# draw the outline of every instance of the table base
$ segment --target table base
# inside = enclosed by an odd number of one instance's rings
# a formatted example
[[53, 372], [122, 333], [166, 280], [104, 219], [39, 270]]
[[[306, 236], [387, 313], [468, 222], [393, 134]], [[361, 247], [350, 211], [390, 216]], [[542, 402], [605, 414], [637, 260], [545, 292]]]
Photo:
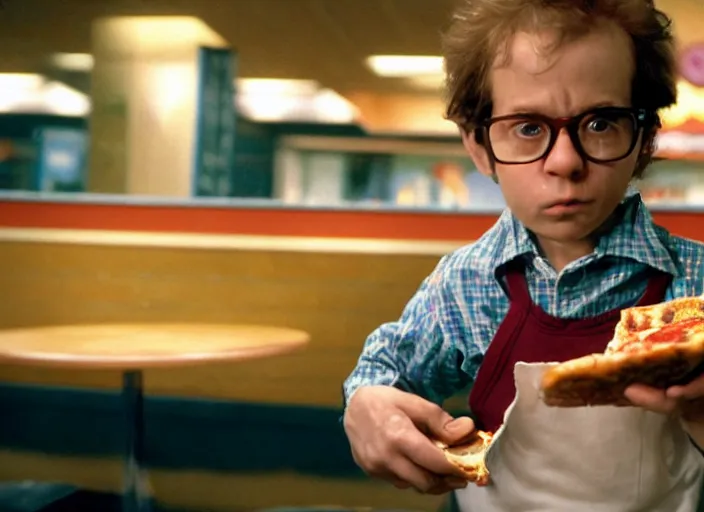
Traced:
[[145, 457], [144, 432], [144, 424], [143, 371], [136, 370], [123, 372], [123, 384], [122, 391], [124, 404], [125, 420], [124, 482], [122, 512], [151, 512], [151, 499], [146, 470], [144, 466]]

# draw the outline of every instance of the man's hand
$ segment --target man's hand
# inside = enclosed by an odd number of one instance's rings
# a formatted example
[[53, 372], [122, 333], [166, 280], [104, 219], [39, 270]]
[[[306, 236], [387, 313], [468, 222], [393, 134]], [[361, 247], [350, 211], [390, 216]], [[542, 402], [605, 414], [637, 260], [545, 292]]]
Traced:
[[626, 398], [633, 404], [654, 412], [669, 415], [679, 415], [683, 421], [684, 427], [699, 447], [704, 449], [704, 375], [683, 386], [675, 386], [662, 390], [640, 385], [633, 385], [626, 389], [625, 394]]
[[423, 493], [439, 494], [467, 486], [467, 482], [459, 470], [447, 461], [442, 451], [430, 440], [431, 436], [448, 444], [454, 444], [469, 436], [475, 428], [471, 418], [453, 418], [438, 406], [415, 395], [387, 386], [370, 386], [361, 388], [354, 394], [348, 405], [344, 418], [344, 427], [350, 443], [355, 462], [369, 475], [385, 479], [400, 488], [412, 487]]

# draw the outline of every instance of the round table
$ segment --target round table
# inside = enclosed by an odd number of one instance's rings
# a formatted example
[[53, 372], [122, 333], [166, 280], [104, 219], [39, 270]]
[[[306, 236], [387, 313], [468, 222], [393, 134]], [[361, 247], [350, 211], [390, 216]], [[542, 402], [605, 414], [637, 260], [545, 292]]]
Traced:
[[0, 363], [81, 370], [112, 369], [123, 371], [122, 391], [126, 420], [123, 512], [147, 512], [150, 507], [150, 497], [145, 484], [146, 480], [144, 470], [143, 369], [159, 367], [178, 367], [219, 362], [232, 362], [278, 355], [302, 348], [309, 342], [309, 334], [299, 330], [253, 325], [149, 323], [145, 324], [112, 324], [53, 326], [0, 330]]

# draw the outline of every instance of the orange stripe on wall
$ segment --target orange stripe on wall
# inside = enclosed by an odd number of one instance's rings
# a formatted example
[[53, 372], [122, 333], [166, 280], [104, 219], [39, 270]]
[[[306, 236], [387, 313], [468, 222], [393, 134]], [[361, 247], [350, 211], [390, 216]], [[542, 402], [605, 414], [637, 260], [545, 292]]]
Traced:
[[221, 234], [322, 237], [441, 240], [462, 240], [474, 238], [476, 233], [487, 229], [496, 221], [497, 215], [444, 214], [405, 212], [310, 210], [247, 208], [222, 208], [187, 206], [102, 205], [86, 204], [12, 201], [0, 203], [0, 226], [22, 228], [50, 228]]
[[[148, 232], [323, 237], [448, 241], [477, 239], [496, 221], [497, 215], [489, 214], [377, 211], [350, 211], [229, 207], [161, 206], [63, 203], [27, 201], [0, 201], [0, 227], [109, 230]], [[677, 235], [704, 241], [704, 232], [701, 228], [704, 213], [690, 212], [654, 212], [656, 222]]]

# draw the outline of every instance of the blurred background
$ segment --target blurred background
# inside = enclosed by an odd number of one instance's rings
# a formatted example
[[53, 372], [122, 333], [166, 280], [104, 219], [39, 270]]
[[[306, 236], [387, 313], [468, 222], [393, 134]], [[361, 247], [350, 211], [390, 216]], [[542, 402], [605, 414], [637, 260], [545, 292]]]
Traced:
[[[354, 365], [365, 336], [381, 322], [393, 320], [441, 255], [482, 235], [505, 206], [495, 183], [479, 175], [463, 151], [456, 127], [443, 119], [441, 37], [455, 0], [1, 0], [0, 19], [0, 288], [3, 292], [0, 327], [138, 321], [257, 323], [298, 328], [311, 333], [312, 343], [305, 352], [275, 359], [194, 369], [147, 371], [148, 455], [156, 499], [183, 510], [244, 510], [280, 506], [325, 506], [435, 510], [443, 502], [370, 481], [355, 468], [340, 423], [342, 381]], [[120, 489], [119, 373], [20, 369], [1, 364], [0, 480], [64, 481], [79, 488], [109, 493]], [[657, 5], [674, 19], [680, 72], [678, 104], [664, 113], [657, 160], [639, 186], [658, 222], [678, 234], [704, 240], [700, 227], [704, 211], [704, 4], [701, 0], [659, 0]], [[452, 411], [464, 410], [465, 392], [445, 404]]]
[[[454, 0], [396, 0], [287, 0], [67, 0], [59, 3], [40, 0], [4, 0], [2, 16], [0, 91], [0, 185], [3, 189], [163, 196], [260, 198], [311, 205], [353, 205], [364, 204], [473, 209], [502, 207], [493, 183], [478, 176], [459, 145], [456, 127], [442, 118], [440, 38]], [[661, 7], [674, 18], [681, 56], [680, 102], [666, 114], [659, 155], [669, 160], [655, 166], [643, 187], [649, 201], [697, 204], [702, 201], [701, 163], [704, 159], [701, 27], [702, 5], [698, 0], [663, 0]]]

